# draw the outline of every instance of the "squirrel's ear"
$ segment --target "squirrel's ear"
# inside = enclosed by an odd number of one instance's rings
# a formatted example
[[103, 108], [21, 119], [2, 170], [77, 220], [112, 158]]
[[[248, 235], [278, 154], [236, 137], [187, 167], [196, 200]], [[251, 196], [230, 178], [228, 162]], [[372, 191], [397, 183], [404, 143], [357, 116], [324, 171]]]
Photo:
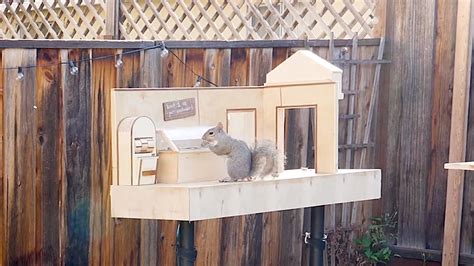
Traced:
[[223, 129], [223, 124], [220, 122], [218, 122], [217, 127], [220, 131], [221, 130]]

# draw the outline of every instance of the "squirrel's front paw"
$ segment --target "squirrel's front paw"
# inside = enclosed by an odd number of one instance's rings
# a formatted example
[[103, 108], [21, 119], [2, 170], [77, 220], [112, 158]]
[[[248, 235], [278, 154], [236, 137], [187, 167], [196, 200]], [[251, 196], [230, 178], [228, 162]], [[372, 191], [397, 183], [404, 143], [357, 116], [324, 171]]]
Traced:
[[204, 141], [201, 143], [201, 147], [206, 148], [210, 147], [209, 146], [209, 142], [208, 141]]
[[232, 182], [233, 180], [229, 177], [225, 177], [221, 179], [219, 179], [219, 182]]

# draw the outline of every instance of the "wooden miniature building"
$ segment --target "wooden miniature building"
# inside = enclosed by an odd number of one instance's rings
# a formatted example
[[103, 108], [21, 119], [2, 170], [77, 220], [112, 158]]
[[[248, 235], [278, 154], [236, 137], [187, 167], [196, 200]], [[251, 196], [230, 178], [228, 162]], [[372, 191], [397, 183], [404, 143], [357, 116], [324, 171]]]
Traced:
[[[309, 51], [298, 51], [268, 74], [266, 85], [258, 87], [248, 87], [127, 89], [114, 89], [112, 96], [112, 129], [116, 130], [123, 119], [139, 116], [149, 117], [158, 129], [156, 137], [158, 159], [157, 184], [145, 185], [123, 184], [118, 177], [122, 176], [120, 158], [127, 158], [120, 154], [122, 143], [130, 142], [113, 136], [113, 166], [114, 184], [111, 189], [112, 217], [179, 220], [200, 220], [337, 203], [380, 198], [381, 175], [379, 170], [338, 170], [337, 158], [338, 136], [338, 100], [342, 97], [341, 84], [342, 71]], [[275, 179], [233, 183], [220, 183], [216, 181], [226, 176], [224, 160], [197, 146], [204, 129], [222, 122], [230, 135], [246, 141], [250, 144], [256, 140], [267, 139], [274, 141], [280, 152], [284, 152], [284, 132], [285, 108], [315, 108], [315, 169], [283, 171], [283, 164], [280, 165], [281, 175]]]

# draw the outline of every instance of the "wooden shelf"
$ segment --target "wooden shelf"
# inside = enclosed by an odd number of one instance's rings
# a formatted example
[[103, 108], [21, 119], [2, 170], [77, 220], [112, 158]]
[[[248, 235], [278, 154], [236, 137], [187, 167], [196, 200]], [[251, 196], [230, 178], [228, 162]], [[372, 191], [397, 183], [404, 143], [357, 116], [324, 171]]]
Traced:
[[461, 162], [457, 163], [446, 163], [444, 166], [445, 169], [456, 170], [463, 170], [474, 171], [474, 162]]
[[340, 170], [335, 174], [315, 174], [313, 169], [307, 170], [289, 170], [282, 172], [278, 178], [270, 180], [261, 180], [250, 182], [220, 183], [216, 181], [208, 182], [177, 184], [164, 184], [133, 186], [114, 185], [111, 187], [112, 217], [121, 218], [127, 218], [193, 221], [292, 209], [348, 202], [376, 199], [381, 197], [381, 172], [377, 169], [354, 169]]

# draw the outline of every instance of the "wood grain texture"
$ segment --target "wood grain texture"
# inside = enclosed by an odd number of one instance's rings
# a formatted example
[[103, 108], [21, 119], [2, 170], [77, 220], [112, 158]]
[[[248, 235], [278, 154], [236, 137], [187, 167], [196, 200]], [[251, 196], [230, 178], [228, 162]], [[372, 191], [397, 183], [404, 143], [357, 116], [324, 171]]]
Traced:
[[[7, 182], [7, 208], [8, 232], [7, 239], [15, 241], [8, 241], [7, 254], [7, 264], [35, 264], [38, 253], [36, 249], [36, 228], [35, 224], [36, 218], [36, 193], [35, 166], [36, 156], [35, 152], [36, 144], [36, 133], [33, 129], [35, 124], [35, 113], [33, 107], [35, 103], [35, 84], [36, 70], [31, 68], [23, 70], [24, 76], [23, 80], [17, 80], [17, 69], [12, 69], [5, 72], [4, 81], [4, 108], [10, 112], [4, 112], [4, 152], [9, 155], [4, 159], [5, 175]], [[36, 50], [11, 49], [3, 52], [3, 67], [16, 67], [24, 65], [32, 65], [36, 63]]]
[[[288, 109], [285, 115], [285, 153], [287, 157], [287, 164], [284, 169], [298, 169], [306, 166], [307, 160], [308, 139], [310, 114], [309, 109]], [[303, 230], [303, 221], [304, 209], [295, 209], [281, 212], [280, 243], [280, 254], [279, 265], [301, 265], [303, 242], [302, 243]]]
[[[231, 53], [231, 49], [206, 49], [204, 57], [204, 77], [220, 86], [230, 86], [230, 75]], [[203, 86], [213, 86], [205, 82], [204, 82]]]
[[[91, 238], [90, 263], [95, 264], [110, 265], [112, 261], [113, 239], [113, 220], [110, 215], [110, 198], [109, 193], [112, 182], [111, 155], [111, 139], [104, 136], [111, 136], [111, 116], [110, 105], [111, 89], [115, 87], [116, 77], [115, 61], [112, 57], [111, 59], [97, 60], [92, 62], [92, 72], [91, 113], [91, 176]], [[102, 49], [93, 50], [92, 56], [95, 57], [101, 56], [114, 55], [114, 51]]]
[[[460, 249], [459, 247], [460, 254], [472, 254], [474, 250], [472, 243], [474, 242], [474, 171], [465, 171], [465, 177], [463, 199], [463, 209], [461, 226]], [[474, 105], [469, 103], [469, 117], [466, 147], [474, 147]], [[470, 99], [470, 103], [474, 102], [474, 81], [474, 72], [471, 71], [471, 76]], [[474, 150], [468, 148], [466, 151], [466, 161], [474, 161]], [[474, 67], [474, 59], [471, 62], [471, 69]], [[460, 261], [462, 258], [460, 255]]]
[[176, 265], [176, 239], [177, 221], [158, 221], [158, 225], [157, 236], [158, 236], [157, 243], [157, 265]]
[[[165, 60], [160, 55], [161, 50], [157, 49], [152, 50], [147, 50], [140, 53], [140, 57], [138, 59], [135, 55], [133, 66], [137, 65], [137, 59], [139, 62], [139, 69], [135, 69], [133, 70], [135, 74], [131, 77], [139, 77], [139, 86], [144, 88], [151, 87], [162, 87], [163, 67], [163, 63]], [[128, 57], [133, 56], [132, 54]]]
[[[203, 49], [187, 49], [186, 52], [186, 57], [185, 55], [186, 61], [187, 69], [184, 69], [184, 73], [185, 77], [184, 85], [188, 87], [193, 87], [197, 81], [197, 77], [194, 73], [198, 75], [203, 75], [204, 71], [204, 54], [205, 50]], [[201, 87], [203, 83], [207, 83], [205, 81], [201, 81]]]
[[374, 27], [372, 31], [372, 36], [377, 37], [384, 37], [386, 34], [386, 30], [387, 4], [387, 0], [380, 0], [376, 2], [376, 4], [374, 12], [375, 17], [378, 19], [378, 22]]
[[[279, 265], [280, 257], [280, 229], [282, 225], [281, 221], [282, 217], [281, 218], [282, 212], [273, 212], [269, 213], [264, 213], [262, 219], [263, 224], [262, 233], [262, 256], [261, 261], [262, 265]], [[274, 68], [284, 61], [288, 56], [288, 48], [274, 48], [272, 51], [272, 61], [271, 67]]]
[[[222, 231], [222, 219], [213, 219], [211, 220], [207, 220], [195, 222], [195, 245], [197, 252], [196, 265], [220, 265], [224, 263], [221, 259], [221, 247], [226, 240], [227, 242], [226, 233]], [[223, 82], [227, 84], [230, 71], [230, 50], [213, 50], [215, 49], [205, 50], [192, 49], [187, 51], [187, 58], [192, 64], [193, 70], [198, 73], [203, 73], [202, 75], [207, 79], [218, 84]], [[214, 86], [207, 82], [201, 80], [201, 86], [205, 87]], [[187, 78], [191, 82], [196, 82], [191, 79]], [[187, 73], [187, 77], [191, 74]]]
[[[393, 40], [387, 48], [388, 59], [392, 59], [392, 64], [385, 69], [382, 80], [389, 90], [381, 91], [379, 106], [380, 115], [377, 122], [380, 130], [377, 138], [376, 149], [377, 167], [381, 167], [384, 173], [382, 209], [385, 212], [393, 212], [399, 202], [399, 244], [417, 247], [424, 247], [425, 243], [425, 212], [426, 175], [429, 169], [429, 162], [430, 140], [431, 116], [432, 67], [433, 57], [431, 50], [433, 47], [434, 3], [421, 1], [407, 3], [399, 1], [388, 1], [387, 13], [387, 37]], [[401, 134], [390, 134], [401, 129]]]
[[435, 3], [427, 1], [419, 1], [415, 2], [404, 3], [399, 6], [403, 15], [401, 29], [404, 35], [401, 39], [401, 50], [393, 55], [402, 57], [402, 61], [400, 67], [402, 75], [398, 82], [401, 87], [402, 98], [401, 105], [401, 114], [403, 121], [400, 128], [400, 148], [402, 152], [400, 156], [399, 219], [398, 224], [399, 236], [397, 244], [421, 248], [425, 247], [426, 234], [424, 230], [425, 224], [427, 174], [430, 167], [430, 160], [429, 156], [431, 145], [431, 110], [433, 66], [433, 50], [435, 7]]
[[[90, 153], [91, 149], [91, 118], [90, 114], [91, 102], [91, 69], [89, 63], [85, 62], [78, 65], [79, 69], [78, 75], [71, 75], [68, 66], [62, 66], [62, 80], [65, 129], [65, 144], [66, 160], [65, 164], [66, 178], [63, 185], [66, 197], [65, 205], [65, 229], [67, 237], [65, 243], [65, 264], [69, 264], [76, 263], [84, 265], [89, 264], [89, 253], [91, 237], [90, 222], [91, 194], [91, 157]], [[62, 60], [73, 60], [86, 59], [90, 58], [89, 50], [72, 50], [70, 51], [62, 51]]]
[[[247, 225], [245, 215], [240, 217], [231, 217], [222, 219], [221, 232], [222, 232], [221, 237], [222, 240], [221, 245], [221, 263], [229, 263], [229, 265], [246, 265], [249, 259], [255, 260], [255, 255], [251, 258], [249, 258], [244, 242], [251, 246], [255, 243], [250, 243], [254, 230], [252, 230], [252, 225]], [[249, 75], [249, 63], [250, 57], [248, 49], [235, 49], [231, 51], [230, 60], [230, 78], [231, 86], [238, 85], [248, 85]]]
[[231, 52], [231, 56], [230, 63], [231, 67], [230, 76], [230, 86], [244, 86], [250, 84], [248, 83], [249, 71], [248, 73], [249, 65], [249, 49], [233, 49]]
[[[257, 265], [261, 264], [262, 234], [262, 229], [263, 225], [262, 222], [263, 214], [255, 214], [251, 215], [241, 216], [243, 246], [241, 247], [244, 265]], [[272, 69], [272, 51], [271, 47], [266, 49], [250, 49], [247, 59], [249, 67], [248, 78], [248, 85], [264, 85], [266, 74]], [[242, 78], [244, 73], [240, 74]]]
[[[141, 250], [148, 249], [150, 245], [141, 235], [140, 229], [141, 221], [134, 219], [117, 219], [114, 223], [113, 256], [113, 265], [136, 265], [142, 262], [146, 262], [148, 261], [146, 256], [142, 255]], [[123, 65], [117, 69], [117, 87], [130, 88], [140, 87], [140, 74], [149, 74], [149, 71], [140, 71], [141, 69], [146, 70], [154, 70], [150, 66], [142, 67], [141, 65], [140, 54], [131, 54], [122, 56]], [[156, 245], [153, 251], [156, 257]], [[156, 243], [156, 237], [152, 241]], [[149, 52], [145, 52], [146, 55]]]
[[[177, 49], [173, 49], [163, 62], [162, 75], [163, 75], [162, 80], [162, 87], [181, 87], [185, 86], [185, 79], [187, 70], [185, 70], [185, 67], [180, 61], [186, 62], [186, 50], [182, 49], [178, 50]], [[176, 57], [171, 54], [172, 52], [175, 53]]]
[[[454, 73], [453, 91], [451, 121], [449, 156], [449, 162], [461, 162], [465, 161], [468, 120], [469, 94], [472, 52], [473, 20], [472, 20], [474, 5], [471, 0], [458, 1], [456, 21], [456, 39], [455, 44]], [[456, 170], [449, 170], [448, 174], [444, 233], [443, 244], [443, 257], [442, 261], [443, 265], [457, 265], [459, 258], [459, 251], [462, 211], [462, 204], [464, 188], [464, 171]]]
[[220, 237], [224, 234], [221, 230], [222, 224], [222, 219], [210, 219], [212, 220], [207, 220], [195, 222], [195, 245], [197, 252], [196, 265], [220, 265], [224, 262], [221, 262], [221, 247], [224, 241], [228, 241], [228, 238]]
[[402, 10], [399, 4], [395, 5], [396, 1], [387, 1], [386, 34], [387, 38], [392, 38], [394, 42], [387, 42], [385, 53], [387, 59], [392, 60], [392, 64], [388, 65], [381, 70], [381, 87], [388, 87], [393, 89], [380, 91], [377, 107], [377, 130], [375, 140], [375, 167], [381, 169], [384, 174], [382, 185], [382, 196], [381, 203], [376, 206], [379, 212], [394, 212], [398, 207], [399, 182], [400, 170], [399, 166], [400, 162], [400, 138], [399, 134], [391, 134], [397, 131], [401, 125], [401, 109], [400, 100], [402, 96], [401, 91], [401, 85], [396, 83], [403, 79], [402, 72], [400, 68], [403, 62], [403, 58], [399, 55], [402, 50], [401, 44], [404, 37], [400, 28], [402, 23], [398, 21], [402, 18], [395, 15]]
[[65, 240], [61, 238], [63, 229], [60, 225], [63, 213], [60, 202], [62, 202], [62, 183], [65, 178], [65, 174], [64, 169], [65, 165], [64, 142], [64, 124], [62, 108], [63, 108], [63, 96], [60, 87], [60, 82], [61, 74], [59, 64], [61, 60], [59, 50], [55, 49], [42, 49], [38, 51], [37, 58], [38, 64], [36, 80], [36, 164], [37, 199], [36, 242], [37, 249], [41, 250], [41, 255], [36, 262], [46, 265], [59, 264], [62, 256], [61, 252], [60, 243]]
[[[4, 70], [0, 70], [0, 134], [0, 172], [0, 243], [6, 243], [7, 219], [7, 193], [6, 195], [7, 190], [6, 179], [4, 173], [4, 117], [3, 115], [5, 111], [4, 108], [4, 85]], [[7, 257], [6, 250], [6, 244], [0, 244], [0, 264], [5, 266]], [[3, 60], [2, 62], [3, 54], [3, 50], [0, 50], [0, 66], [3, 66]]]
[[[139, 249], [140, 263], [147, 265], [158, 265], [158, 260], [160, 255], [158, 251], [159, 247], [159, 242], [158, 228], [160, 223], [164, 223], [167, 221], [141, 220], [139, 229], [140, 235], [138, 240], [140, 244]], [[140, 80], [139, 87], [158, 87], [162, 85], [162, 72], [164, 59], [160, 56], [161, 50], [148, 50], [150, 51], [145, 51], [140, 54], [140, 69], [136, 70], [138, 71], [137, 76], [140, 76]], [[168, 234], [174, 234], [171, 230]]]
[[450, 130], [448, 126], [451, 122], [451, 104], [454, 69], [454, 56], [456, 17], [456, 9], [457, 5], [456, 1], [437, 1], [437, 16], [434, 58], [433, 93], [433, 99], [431, 125], [431, 163], [427, 183], [427, 199], [426, 220], [431, 222], [427, 223], [426, 228], [426, 249], [442, 249], [443, 223], [445, 208], [446, 186], [447, 171], [443, 169], [443, 164], [448, 161]]
[[[76, 49], [80, 48], [85, 49], [105, 48], [110, 49], [131, 49], [146, 48], [155, 45], [155, 40], [122, 40], [118, 41], [110, 40], [79, 40], [75, 39], [49, 40], [0, 39], [0, 48], [47, 48], [70, 49]], [[249, 40], [221, 41], [217, 40], [211, 41], [192, 41], [170, 40], [166, 41], [166, 47], [173, 49], [202, 48], [209, 49], [225, 49], [248, 48], [281, 48], [304, 47], [305, 40], [289, 40], [282, 39], [278, 40]], [[330, 40], [318, 39], [312, 39], [308, 41], [308, 47], [327, 47]], [[370, 38], [368, 39], [362, 39], [360, 45], [376, 46], [380, 43], [380, 38]], [[350, 45], [352, 41], [349, 39], [334, 39], [335, 46], [341, 47]]]
[[[150, 66], [141, 64], [142, 60], [141, 59], [143, 53], [138, 54], [128, 54], [122, 55], [122, 59], [123, 63], [122, 66], [117, 68], [117, 73], [116, 75], [117, 79], [116, 83], [117, 87], [124, 88], [135, 88], [140, 86], [140, 81], [145, 73], [140, 70], [149, 69], [154, 69], [154, 65]], [[117, 53], [123, 52], [127, 52], [131, 51], [127, 49], [127, 50], [116, 50]], [[158, 80], [161, 76], [161, 72], [159, 73]], [[144, 52], [145, 55], [148, 52]]]

